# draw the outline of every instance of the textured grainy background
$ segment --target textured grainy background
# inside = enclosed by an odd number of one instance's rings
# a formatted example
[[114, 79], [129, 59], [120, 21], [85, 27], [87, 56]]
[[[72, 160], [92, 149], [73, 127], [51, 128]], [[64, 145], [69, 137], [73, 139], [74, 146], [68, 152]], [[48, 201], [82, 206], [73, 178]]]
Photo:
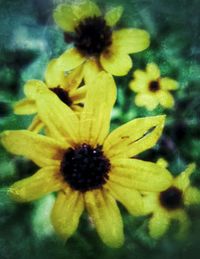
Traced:
[[[133, 102], [134, 95], [128, 88], [128, 83], [131, 77], [131, 71], [127, 77], [117, 78], [118, 88], [118, 99], [113, 113], [112, 128], [137, 117], [164, 113], [168, 115], [164, 133], [158, 145], [153, 149], [144, 153], [141, 157], [147, 160], [155, 161], [161, 156], [169, 161], [171, 170], [175, 173], [181, 172], [187, 163], [195, 161], [199, 167], [192, 178], [194, 184], [200, 186], [199, 158], [200, 152], [200, 133], [199, 129], [200, 107], [199, 95], [200, 91], [200, 50], [199, 46], [200, 34], [200, 18], [199, 14], [200, 0], [125, 0], [127, 1], [118, 0], [114, 3], [124, 5], [125, 11], [119, 26], [144, 28], [150, 32], [152, 43], [148, 50], [134, 56], [134, 68], [144, 68], [146, 63], [153, 61], [159, 64], [164, 75], [173, 77], [179, 81], [181, 86], [175, 94], [176, 102], [174, 109], [167, 111], [159, 108], [152, 112], [148, 112], [142, 108], [137, 108]], [[122, 248], [115, 250], [105, 247], [88, 221], [87, 215], [83, 215], [78, 231], [65, 245], [55, 236], [49, 221], [49, 215], [54, 199], [54, 195], [50, 195], [38, 201], [28, 204], [17, 204], [8, 199], [6, 195], [6, 187], [17, 180], [34, 173], [37, 167], [29, 161], [10, 155], [0, 148], [0, 258], [4, 259], [25, 258], [49, 258], [73, 258], [135, 258], [140, 259], [147, 258], [199, 258], [200, 226], [200, 210], [197, 206], [188, 210], [192, 222], [192, 228], [186, 241], [182, 243], [176, 242], [172, 237], [177, 228], [176, 224], [173, 225], [168, 234], [158, 242], [153, 241], [146, 233], [148, 217], [133, 218], [120, 206], [125, 225], [126, 242]], [[53, 6], [62, 1], [19, 0], [0, 0], [0, 131], [7, 129], [21, 129], [27, 126], [30, 121], [29, 117], [20, 117], [12, 115], [12, 104], [23, 96], [22, 88], [25, 81], [29, 79], [42, 79], [45, 67], [49, 59], [58, 56], [67, 47], [63, 40], [62, 32], [54, 25], [51, 17]], [[101, 7], [112, 6], [113, 1], [98, 1]]]

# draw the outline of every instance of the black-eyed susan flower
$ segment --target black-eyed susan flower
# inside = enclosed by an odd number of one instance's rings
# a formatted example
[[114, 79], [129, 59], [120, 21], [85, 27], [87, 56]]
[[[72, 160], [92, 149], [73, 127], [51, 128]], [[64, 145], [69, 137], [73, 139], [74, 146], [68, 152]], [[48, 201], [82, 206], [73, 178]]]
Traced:
[[169, 92], [172, 90], [176, 90], [178, 87], [178, 82], [170, 78], [166, 77], [161, 77], [160, 70], [158, 66], [154, 63], [149, 63], [146, 68], [146, 71], [138, 70], [136, 70], [133, 74], [134, 78], [130, 83], [130, 89], [136, 92], [135, 103], [138, 106], [145, 106], [148, 110], [152, 110], [156, 108], [159, 104], [164, 107], [167, 108], [172, 108], [174, 104], [174, 99], [171, 93]]
[[22, 155], [34, 161], [41, 169], [34, 175], [13, 184], [8, 192], [15, 201], [25, 202], [36, 199], [50, 192], [59, 192], [51, 215], [52, 223], [57, 233], [65, 239], [69, 238], [77, 228], [80, 216], [86, 207], [103, 242], [112, 247], [119, 247], [124, 240], [122, 219], [115, 200], [121, 202], [134, 216], [141, 213], [143, 205], [143, 201], [139, 191], [161, 191], [169, 187], [171, 177], [169, 172], [154, 163], [143, 161], [132, 157], [155, 145], [162, 132], [165, 116], [158, 116], [135, 119], [116, 129], [109, 134], [110, 117], [112, 108], [116, 98], [116, 86], [112, 77], [101, 71], [94, 83], [88, 86], [84, 107], [79, 116], [67, 106], [54, 94], [45, 88], [41, 88], [35, 99], [37, 104], [39, 116], [50, 132], [49, 136], [40, 135], [26, 130], [4, 132], [1, 136], [1, 141], [5, 148], [13, 154]]
[[[45, 72], [45, 82], [38, 80], [30, 80], [25, 84], [24, 89], [25, 95], [27, 97], [19, 101], [14, 105], [14, 113], [20, 115], [24, 115], [37, 114], [38, 109], [36, 104], [35, 97], [37, 93], [41, 89], [47, 89], [57, 95], [62, 102], [73, 110], [77, 112], [81, 110], [84, 100], [86, 92], [86, 86], [79, 87], [82, 81], [83, 77], [83, 69], [81, 66], [66, 74], [61, 70], [57, 64], [57, 60], [53, 58], [49, 63]], [[29, 128], [29, 130], [35, 131], [39, 131], [44, 125], [38, 116], [36, 115], [34, 119]]]
[[[172, 178], [171, 185], [165, 190], [161, 192], [156, 192], [146, 193], [144, 197], [144, 210], [146, 214], [151, 214], [148, 227], [149, 227], [149, 233], [153, 238], [157, 239], [163, 236], [167, 231], [170, 225], [171, 221], [178, 221], [179, 225], [179, 230], [177, 233], [177, 238], [183, 238], [187, 232], [190, 222], [187, 214], [185, 208], [192, 204], [196, 204], [200, 203], [200, 191], [195, 187], [191, 186], [190, 180], [189, 178], [195, 168], [195, 164], [190, 164], [184, 171], [177, 176]], [[158, 164], [161, 166], [167, 166], [167, 162], [159, 159]]]
[[60, 65], [66, 71], [73, 69], [83, 63], [85, 72], [86, 80], [96, 73], [94, 71], [104, 70], [114, 75], [119, 76], [126, 75], [132, 66], [132, 61], [129, 54], [138, 52], [146, 49], [149, 45], [149, 35], [146, 31], [132, 28], [115, 30], [115, 25], [119, 20], [123, 12], [123, 8], [120, 6], [110, 9], [104, 16], [97, 5], [91, 1], [81, 1], [70, 4], [60, 4], [55, 10], [53, 16], [57, 25], [64, 30], [64, 35], [66, 43], [73, 43], [74, 47], [69, 49], [59, 57]]

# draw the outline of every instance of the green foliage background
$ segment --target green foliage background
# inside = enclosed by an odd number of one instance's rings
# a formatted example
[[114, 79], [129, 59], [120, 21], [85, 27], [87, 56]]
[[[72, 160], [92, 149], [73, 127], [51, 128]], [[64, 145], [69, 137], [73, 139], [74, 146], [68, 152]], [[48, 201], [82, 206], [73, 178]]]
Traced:
[[[131, 78], [132, 71], [125, 77], [116, 78], [118, 89], [118, 99], [113, 112], [112, 121], [112, 129], [136, 117], [167, 113], [166, 126], [162, 137], [157, 146], [141, 155], [143, 159], [155, 161], [162, 156], [170, 162], [170, 170], [176, 174], [182, 171], [188, 163], [195, 161], [197, 165], [197, 170], [192, 178], [193, 184], [200, 187], [200, 174], [199, 170], [200, 162], [200, 101], [199, 97], [200, 93], [200, 18], [199, 14], [200, 0], [127, 0], [105, 1], [97, 1], [102, 8], [120, 4], [124, 6], [125, 10], [119, 26], [145, 28], [151, 35], [151, 45], [148, 50], [134, 55], [133, 60], [134, 64], [133, 69], [142, 68], [150, 61], [156, 62], [160, 66], [163, 76], [169, 76], [180, 81], [180, 89], [174, 93], [176, 104], [172, 110], [164, 110], [160, 107], [152, 112], [136, 107], [133, 101], [134, 93], [129, 90], [128, 85]], [[15, 181], [34, 173], [37, 168], [33, 163], [24, 159], [10, 155], [0, 146], [0, 259], [29, 258], [56, 258], [60, 259], [69, 258], [73, 259], [86, 258], [135, 258], [140, 259], [147, 258], [199, 258], [200, 226], [200, 207], [193, 207], [188, 210], [192, 223], [190, 232], [186, 240], [182, 242], [174, 241], [173, 234], [177, 229], [177, 225], [173, 224], [168, 234], [157, 243], [149, 237], [147, 231], [148, 217], [133, 218], [121, 207], [125, 228], [126, 241], [123, 247], [119, 249], [111, 249], [103, 245], [89, 221], [86, 214], [83, 215], [78, 231], [65, 245], [55, 235], [49, 220], [49, 215], [54, 199], [53, 194], [29, 204], [16, 204], [7, 197], [6, 188]], [[43, 79], [44, 69], [51, 58], [56, 57], [66, 49], [62, 33], [54, 24], [51, 17], [53, 8], [60, 1], [20, 0], [0, 0], [0, 131], [7, 129], [21, 129], [26, 127], [32, 119], [27, 116], [16, 116], [12, 114], [12, 104], [23, 96], [23, 83], [29, 79]]]

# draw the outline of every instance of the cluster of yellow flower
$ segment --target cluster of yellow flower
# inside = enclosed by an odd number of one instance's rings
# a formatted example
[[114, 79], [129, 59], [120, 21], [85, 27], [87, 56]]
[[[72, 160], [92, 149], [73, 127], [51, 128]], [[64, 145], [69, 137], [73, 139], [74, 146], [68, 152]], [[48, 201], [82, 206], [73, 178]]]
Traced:
[[[184, 207], [190, 204], [200, 202], [200, 193], [198, 189], [190, 185], [189, 177], [196, 165], [192, 164], [175, 179], [167, 169], [166, 161], [160, 160], [156, 163], [144, 161], [133, 157], [154, 146], [161, 135], [166, 117], [162, 115], [135, 119], [109, 133], [111, 112], [117, 96], [117, 89], [112, 75], [119, 76], [126, 75], [133, 65], [129, 54], [145, 50], [149, 45], [149, 35], [146, 31], [132, 28], [115, 30], [116, 25], [122, 14], [124, 8], [120, 7], [113, 8], [103, 15], [96, 4], [90, 1], [82, 1], [74, 4], [61, 4], [54, 11], [54, 20], [64, 31], [65, 40], [69, 43], [73, 43], [73, 48], [68, 49], [59, 57], [50, 61], [47, 67], [45, 75], [45, 82], [37, 80], [31, 80], [26, 83], [24, 89], [26, 97], [15, 105], [14, 110], [16, 114], [36, 114], [28, 130], [16, 130], [6, 131], [1, 134], [1, 142], [8, 151], [16, 155], [21, 155], [33, 161], [40, 168], [34, 175], [13, 184], [8, 191], [10, 197], [19, 202], [26, 202], [34, 200], [51, 192], [58, 192], [51, 216], [53, 226], [58, 234], [66, 240], [76, 231], [81, 215], [86, 208], [102, 241], [112, 247], [119, 247], [124, 243], [123, 225], [120, 213], [116, 201], [122, 203], [131, 214], [135, 216], [150, 214], [149, 229], [150, 235], [154, 238], [158, 238], [166, 232], [171, 219], [177, 219], [181, 224], [179, 235], [183, 235], [188, 226], [188, 219]], [[137, 69], [134, 73], [135, 79], [130, 84], [131, 89], [137, 92], [135, 103], [140, 106], [145, 106], [150, 110], [155, 108], [159, 103], [165, 107], [171, 107], [174, 101], [168, 90], [173, 90], [177, 88], [177, 82], [168, 78], [161, 78], [159, 68], [154, 64], [148, 64], [146, 73]]]

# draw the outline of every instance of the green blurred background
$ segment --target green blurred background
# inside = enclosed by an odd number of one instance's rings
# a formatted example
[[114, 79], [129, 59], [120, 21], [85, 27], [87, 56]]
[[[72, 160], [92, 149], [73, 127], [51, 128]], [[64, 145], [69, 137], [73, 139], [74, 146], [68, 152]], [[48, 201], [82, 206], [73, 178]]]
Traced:
[[[168, 160], [170, 170], [176, 174], [182, 171], [188, 163], [195, 161], [197, 165], [197, 169], [191, 179], [193, 184], [200, 188], [200, 137], [200, 48], [199, 44], [200, 38], [200, 0], [123, 0], [110, 1], [97, 1], [103, 9], [119, 4], [124, 6], [125, 12], [118, 26], [144, 28], [151, 34], [151, 47], [147, 50], [133, 56], [134, 67], [132, 71], [125, 77], [115, 78], [118, 85], [118, 99], [113, 112], [111, 128], [114, 128], [136, 117], [160, 114], [167, 114], [166, 126], [162, 137], [157, 146], [141, 155], [144, 160], [156, 161], [161, 156]], [[137, 259], [150, 258], [200, 258], [200, 206], [193, 207], [187, 210], [193, 224], [186, 240], [178, 243], [173, 237], [173, 233], [177, 231], [177, 225], [173, 224], [167, 235], [160, 240], [156, 242], [149, 237], [147, 231], [148, 217], [135, 218], [128, 215], [124, 208], [120, 207], [124, 219], [126, 240], [124, 246], [119, 249], [111, 249], [103, 245], [89, 221], [86, 214], [82, 216], [79, 228], [76, 234], [65, 244], [56, 237], [50, 223], [49, 216], [54, 200], [54, 193], [38, 201], [27, 204], [17, 204], [9, 199], [6, 194], [7, 187], [15, 181], [34, 173], [38, 169], [33, 163], [22, 158], [10, 155], [0, 146], [0, 258], [51, 258], [78, 258], [133, 258]], [[23, 85], [27, 79], [43, 79], [43, 74], [48, 61], [62, 53], [67, 47], [63, 39], [63, 34], [54, 24], [52, 20], [52, 9], [61, 1], [43, 0], [0, 0], [0, 131], [7, 129], [23, 129], [30, 123], [31, 118], [27, 116], [16, 116], [12, 114], [12, 104], [23, 96]], [[180, 89], [174, 93], [176, 104], [172, 110], [164, 110], [159, 107], [152, 112], [136, 107], [133, 101], [134, 93], [129, 90], [128, 86], [133, 70], [140, 68], [144, 68], [147, 63], [153, 61], [159, 65], [163, 76], [168, 76], [180, 81]]]

